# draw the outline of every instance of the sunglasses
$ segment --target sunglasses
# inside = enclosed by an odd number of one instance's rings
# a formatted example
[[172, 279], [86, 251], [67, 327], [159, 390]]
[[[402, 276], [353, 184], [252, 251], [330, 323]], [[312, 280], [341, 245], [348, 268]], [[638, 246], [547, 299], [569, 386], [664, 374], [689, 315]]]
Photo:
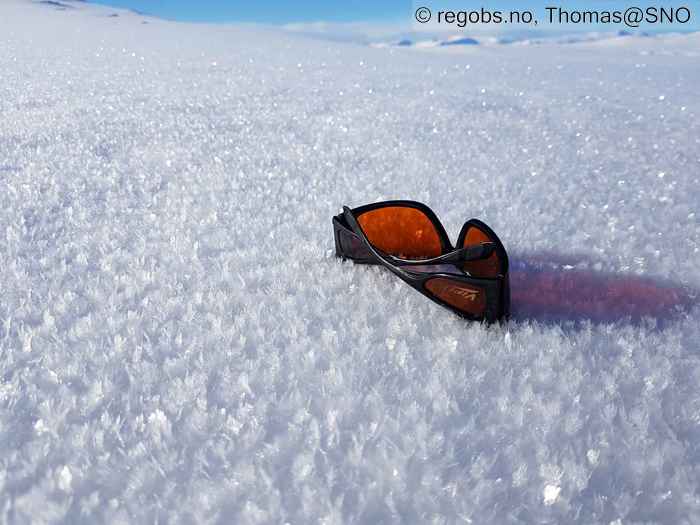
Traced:
[[333, 218], [336, 256], [361, 264], [375, 264], [382, 265], [424, 295], [467, 319], [491, 322], [507, 319], [510, 309], [510, 296], [507, 253], [495, 233], [484, 223], [476, 219], [471, 219], [465, 223], [459, 235], [456, 247], [452, 246], [444, 228], [433, 211], [424, 204], [412, 201], [398, 200], [371, 204], [351, 209], [344, 205], [342, 213]]

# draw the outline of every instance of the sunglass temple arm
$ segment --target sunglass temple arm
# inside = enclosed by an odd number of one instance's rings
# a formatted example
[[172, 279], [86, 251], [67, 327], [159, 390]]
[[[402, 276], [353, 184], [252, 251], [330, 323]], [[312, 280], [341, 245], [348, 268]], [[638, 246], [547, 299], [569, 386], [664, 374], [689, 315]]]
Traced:
[[495, 249], [494, 243], [489, 242], [485, 242], [474, 246], [470, 246], [454, 250], [448, 253], [434, 258], [415, 260], [408, 260], [389, 255], [385, 257], [395, 264], [403, 266], [418, 265], [447, 264], [445, 263], [460, 263], [484, 259], [488, 258], [494, 253]]

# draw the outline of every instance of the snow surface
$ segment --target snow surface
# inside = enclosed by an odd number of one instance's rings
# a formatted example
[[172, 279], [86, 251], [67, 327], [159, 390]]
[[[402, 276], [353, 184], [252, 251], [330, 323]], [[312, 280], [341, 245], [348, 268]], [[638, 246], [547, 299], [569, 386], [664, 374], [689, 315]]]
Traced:
[[[427, 53], [326, 42], [254, 27], [187, 25], [75, 2], [71, 10], [18, 0], [2, 0], [0, 21], [0, 521], [12, 523], [573, 523], [700, 523], [700, 307], [700, 209], [700, 40], [697, 35], [560, 45], [482, 47]], [[331, 218], [343, 206], [389, 198], [410, 198], [431, 204], [453, 236], [471, 215], [490, 223], [512, 252], [514, 320], [494, 327], [464, 322], [378, 268], [341, 263], [333, 257]]]

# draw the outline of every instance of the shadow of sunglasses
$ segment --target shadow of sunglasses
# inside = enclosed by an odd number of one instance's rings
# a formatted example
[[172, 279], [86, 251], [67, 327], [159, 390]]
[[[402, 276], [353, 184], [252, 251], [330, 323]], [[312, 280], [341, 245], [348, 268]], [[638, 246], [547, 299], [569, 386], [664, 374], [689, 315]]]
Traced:
[[546, 323], [577, 322], [590, 321], [601, 324], [628, 321], [639, 326], [646, 319], [656, 323], [658, 328], [690, 311], [697, 304], [698, 292], [686, 287], [663, 280], [629, 274], [604, 272], [588, 269], [595, 265], [595, 261], [549, 253], [529, 253], [512, 256], [510, 263], [511, 295], [512, 306], [511, 318], [517, 321], [533, 320]]

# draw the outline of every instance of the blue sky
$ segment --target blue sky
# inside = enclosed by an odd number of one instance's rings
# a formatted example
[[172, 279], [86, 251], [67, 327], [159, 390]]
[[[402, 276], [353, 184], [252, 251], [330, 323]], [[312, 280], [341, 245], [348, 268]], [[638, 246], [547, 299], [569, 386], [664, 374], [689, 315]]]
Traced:
[[[541, 19], [545, 17], [545, 5], [563, 6], [569, 9], [623, 10], [628, 7], [637, 6], [644, 8], [648, 6], [689, 7], [693, 16], [691, 22], [686, 25], [642, 27], [646, 30], [698, 30], [700, 17], [700, 0], [519, 0], [321, 0], [259, 0], [255, 1], [237, 0], [92, 0], [98, 3], [136, 10], [167, 19], [203, 22], [218, 22], [235, 21], [277, 24], [319, 22], [391, 22], [414, 23], [412, 16], [418, 6], [427, 6], [435, 12], [441, 9], [464, 10], [480, 9], [482, 5], [493, 10], [530, 9]], [[619, 30], [625, 28], [620, 26], [592, 27], [558, 27], [559, 30]]]
[[406, 0], [305, 0], [301, 1], [279, 0], [150, 0], [98, 0], [97, 3], [138, 10], [153, 15], [170, 19], [193, 21], [211, 21], [215, 22], [236, 21], [282, 24], [286, 23], [324, 21], [335, 22], [364, 21], [393, 21], [407, 18], [411, 10], [411, 2]]

